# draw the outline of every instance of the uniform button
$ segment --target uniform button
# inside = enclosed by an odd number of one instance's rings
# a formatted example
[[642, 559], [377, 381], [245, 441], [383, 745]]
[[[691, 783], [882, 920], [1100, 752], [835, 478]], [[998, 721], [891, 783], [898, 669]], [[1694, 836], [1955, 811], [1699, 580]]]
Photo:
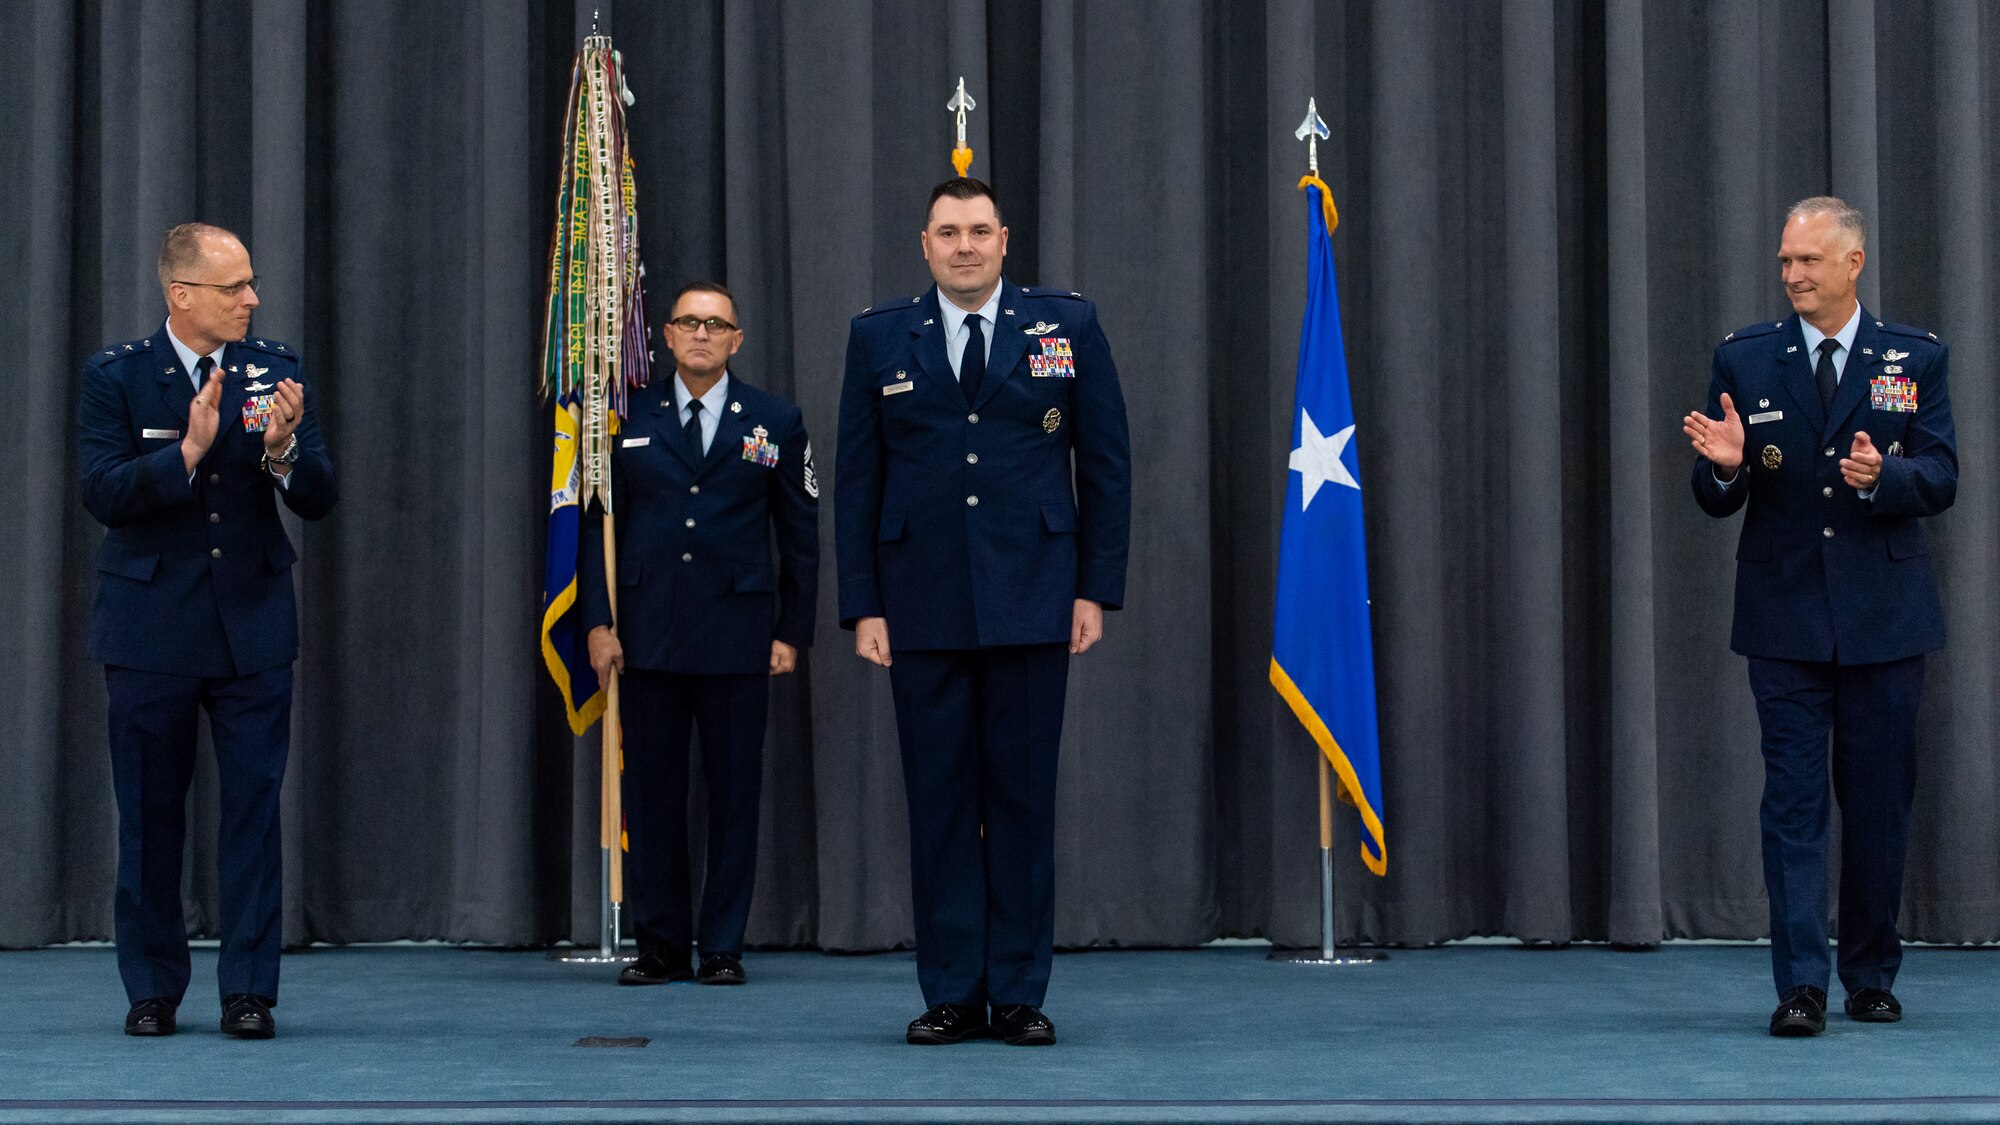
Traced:
[[1829, 527], [1823, 529], [1823, 537], [1830, 539], [1834, 537], [1835, 533], [1833, 529]]
[[967, 464], [977, 464], [979, 460], [977, 453], [968, 453], [966, 457]]
[[210, 474], [208, 479], [210, 484], [219, 484], [220, 480], [219, 472]]
[[685, 519], [684, 523], [687, 528], [693, 528], [697, 525], [695, 519], [691, 518]]
[[977, 495], [967, 497], [966, 502], [968, 506], [976, 507], [979, 502]]
[[691, 553], [684, 553], [681, 557], [681, 559], [684, 563], [693, 561], [693, 557]]
[[1833, 494], [1833, 489], [1829, 486], [1823, 488], [1822, 492], [1824, 497], [1830, 498]]
[[213, 559], [218, 559], [222, 556], [222, 552], [220, 548], [213, 548], [210, 553]]
[[1824, 455], [1828, 457], [1833, 457], [1837, 453], [1834, 447], [1829, 447], [1824, 450]]
[[968, 415], [968, 422], [972, 424], [976, 424], [980, 421], [979, 416], [976, 412]]
[[689, 490], [690, 494], [699, 494], [700, 490], [699, 485], [691, 485]]
[[208, 517], [210, 523], [212, 524], [219, 523], [220, 519], [219, 513], [211, 512]]

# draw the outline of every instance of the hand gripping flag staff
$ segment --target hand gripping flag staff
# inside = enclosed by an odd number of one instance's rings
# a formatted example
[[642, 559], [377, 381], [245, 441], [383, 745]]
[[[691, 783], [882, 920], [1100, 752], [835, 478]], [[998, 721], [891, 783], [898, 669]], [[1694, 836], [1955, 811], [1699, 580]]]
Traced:
[[1278, 568], [1270, 681], [1320, 748], [1318, 765], [1321, 863], [1321, 949], [1286, 959], [1316, 964], [1348, 964], [1379, 959], [1366, 953], [1337, 956], [1333, 930], [1333, 792], [1360, 812], [1362, 862], [1378, 876], [1387, 871], [1359, 459], [1353, 442], [1356, 430], [1340, 323], [1331, 235], [1339, 220], [1328, 186], [1318, 175], [1316, 141], [1331, 136], [1312, 99], [1296, 136], [1308, 143], [1309, 173], [1298, 182], [1308, 199], [1307, 294], [1298, 359], [1294, 418]]
[[621, 58], [607, 36], [591, 34], [575, 57], [550, 258], [541, 379], [543, 397], [554, 405], [554, 435], [542, 626], [543, 659], [563, 698], [571, 730], [580, 737], [601, 717], [600, 840], [603, 896], [599, 955], [562, 958], [596, 962], [619, 960], [622, 889], [621, 731], [616, 677], [600, 685], [590, 664], [578, 606], [579, 543], [583, 514], [593, 502], [601, 507], [605, 582], [616, 618], [616, 536], [610, 473], [610, 445], [627, 410], [629, 390], [650, 380], [634, 177], [624, 112], [633, 100], [624, 83]]

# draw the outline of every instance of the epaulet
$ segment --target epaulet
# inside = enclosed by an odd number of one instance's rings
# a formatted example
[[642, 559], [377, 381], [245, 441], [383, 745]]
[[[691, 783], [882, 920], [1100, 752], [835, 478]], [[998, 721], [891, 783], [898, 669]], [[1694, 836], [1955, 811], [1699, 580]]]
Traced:
[[1047, 287], [1023, 287], [1020, 291], [1022, 295], [1028, 297], [1057, 298], [1070, 299], [1082, 301], [1088, 299], [1078, 292], [1061, 290]]
[[855, 319], [872, 316], [895, 310], [906, 309], [921, 302], [921, 297], [913, 297], [906, 300], [899, 298], [878, 303], [865, 308], [855, 315]]
[[297, 358], [297, 353], [287, 344], [265, 338], [247, 337], [237, 343], [238, 347], [261, 351], [269, 354]]
[[112, 344], [108, 345], [91, 356], [91, 361], [99, 363], [120, 358], [125, 356], [150, 353], [152, 342], [150, 337], [137, 340]]
[[1774, 333], [1783, 327], [1783, 321], [1778, 322], [1762, 322], [1741, 328], [1725, 336], [1723, 343], [1728, 343], [1770, 334]]
[[1881, 332], [1909, 338], [1926, 340], [1936, 343], [1942, 343], [1934, 332], [1910, 326], [1889, 322], [1876, 321], [1876, 328]]

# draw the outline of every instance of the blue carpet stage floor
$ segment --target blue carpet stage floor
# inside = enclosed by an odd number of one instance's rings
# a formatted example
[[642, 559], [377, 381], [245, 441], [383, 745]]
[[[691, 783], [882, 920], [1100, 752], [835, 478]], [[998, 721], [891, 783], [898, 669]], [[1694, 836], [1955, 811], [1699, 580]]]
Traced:
[[[1910, 1013], [1901, 1025], [1856, 1025], [1836, 1013], [1818, 1040], [1773, 1040], [1762, 1027], [1773, 999], [1763, 947], [1687, 945], [1646, 952], [1477, 945], [1404, 953], [1370, 967], [1318, 968], [1272, 963], [1254, 946], [1178, 952], [1093, 952], [1058, 957], [1049, 1008], [1063, 1042], [1052, 1049], [1011, 1048], [989, 1040], [940, 1049], [904, 1046], [901, 1027], [920, 1007], [910, 956], [749, 955], [749, 986], [617, 988], [604, 967], [556, 964], [539, 953], [417, 947], [339, 948], [288, 955], [276, 1041], [234, 1042], [216, 1031], [212, 951], [200, 951], [180, 1033], [162, 1041], [120, 1035], [124, 1003], [108, 948], [0, 953], [0, 1123], [28, 1122], [1447, 1122], [1917, 1122], [2000, 1121], [2000, 951], [1911, 950], [1899, 991]], [[587, 1036], [650, 1038], [646, 1047], [576, 1047]]]

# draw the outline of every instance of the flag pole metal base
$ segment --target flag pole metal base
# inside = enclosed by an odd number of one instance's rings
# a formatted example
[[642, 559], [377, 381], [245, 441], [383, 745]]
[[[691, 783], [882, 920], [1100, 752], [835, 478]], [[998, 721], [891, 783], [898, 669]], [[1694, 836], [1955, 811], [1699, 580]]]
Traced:
[[[1289, 964], [1323, 966], [1341, 966], [1371, 964], [1389, 958], [1384, 951], [1351, 947], [1344, 955], [1336, 948], [1333, 932], [1333, 858], [1330, 842], [1321, 846], [1321, 915], [1322, 943], [1318, 950], [1274, 950], [1266, 959]], [[1322, 800], [1325, 795], [1323, 775]], [[1325, 770], [1323, 759], [1320, 767]]]
[[594, 952], [574, 946], [567, 950], [553, 949], [547, 954], [549, 960], [571, 964], [598, 964], [629, 963], [637, 960], [636, 954], [626, 954], [621, 933], [622, 903], [612, 901], [610, 894], [612, 853], [608, 848], [601, 851], [601, 866], [602, 886], [607, 889], [600, 910], [600, 945]]

